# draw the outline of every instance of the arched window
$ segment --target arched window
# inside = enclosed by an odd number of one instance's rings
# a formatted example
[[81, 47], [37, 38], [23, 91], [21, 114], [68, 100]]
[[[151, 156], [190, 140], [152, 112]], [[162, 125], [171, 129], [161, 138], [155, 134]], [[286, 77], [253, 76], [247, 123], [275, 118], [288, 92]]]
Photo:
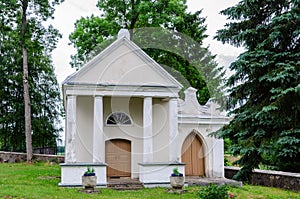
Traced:
[[106, 122], [107, 125], [131, 125], [132, 123], [132, 122], [130, 118], [126, 113], [120, 112], [114, 112], [110, 114], [107, 119]]

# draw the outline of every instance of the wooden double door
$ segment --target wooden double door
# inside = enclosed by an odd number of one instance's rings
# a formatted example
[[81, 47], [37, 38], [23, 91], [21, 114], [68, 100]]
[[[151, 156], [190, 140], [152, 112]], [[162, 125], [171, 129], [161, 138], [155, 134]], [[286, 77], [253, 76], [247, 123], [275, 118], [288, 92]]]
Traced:
[[127, 140], [119, 139], [114, 139], [112, 140], [106, 141], [105, 146], [105, 158], [107, 165], [107, 176], [112, 178], [117, 177], [130, 177], [131, 175], [131, 142]]
[[188, 176], [205, 176], [205, 162], [203, 148], [201, 140], [198, 135], [194, 134], [196, 133], [191, 133], [185, 140], [182, 146], [181, 159], [182, 163], [186, 163], [185, 168], [185, 175]]

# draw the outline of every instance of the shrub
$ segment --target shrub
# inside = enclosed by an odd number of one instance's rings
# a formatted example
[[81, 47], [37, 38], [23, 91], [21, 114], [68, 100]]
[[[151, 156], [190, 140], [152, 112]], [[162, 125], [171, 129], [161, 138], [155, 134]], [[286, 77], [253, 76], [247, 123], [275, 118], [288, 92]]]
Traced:
[[219, 186], [215, 184], [210, 184], [210, 185], [202, 187], [200, 190], [199, 195], [199, 199], [227, 199], [229, 196], [227, 192], [228, 192], [229, 187], [225, 185], [219, 185]]
[[225, 155], [224, 157], [224, 166], [232, 166], [232, 164]]
[[86, 172], [85, 170], [84, 176], [95, 176], [94, 168], [88, 167]]
[[175, 167], [173, 170], [173, 174], [172, 172], [171, 176], [183, 176], [183, 174], [178, 171], [178, 167]]

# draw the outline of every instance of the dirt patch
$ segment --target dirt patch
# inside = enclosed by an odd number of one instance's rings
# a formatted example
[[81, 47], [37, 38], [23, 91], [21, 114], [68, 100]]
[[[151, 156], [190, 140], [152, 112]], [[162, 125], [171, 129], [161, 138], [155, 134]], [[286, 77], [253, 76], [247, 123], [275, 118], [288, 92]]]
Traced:
[[44, 179], [42, 180], [53, 179], [59, 179], [62, 177], [58, 176], [39, 176], [38, 179]]
[[92, 194], [97, 194], [102, 193], [102, 191], [98, 189], [97, 190], [95, 189], [80, 189], [77, 191], [81, 193]]

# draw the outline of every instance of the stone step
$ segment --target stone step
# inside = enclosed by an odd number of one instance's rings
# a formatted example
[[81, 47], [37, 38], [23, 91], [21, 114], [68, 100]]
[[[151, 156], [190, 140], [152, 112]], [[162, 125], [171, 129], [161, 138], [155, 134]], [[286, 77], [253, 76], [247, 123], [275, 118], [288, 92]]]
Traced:
[[116, 190], [139, 190], [143, 189], [143, 186], [119, 186], [117, 187], [108, 187], [108, 188]]
[[108, 181], [107, 187], [116, 190], [139, 190], [143, 188], [144, 188], [143, 183], [139, 181], [135, 180], [125, 180], [119, 179], [121, 180], [112, 180]]

